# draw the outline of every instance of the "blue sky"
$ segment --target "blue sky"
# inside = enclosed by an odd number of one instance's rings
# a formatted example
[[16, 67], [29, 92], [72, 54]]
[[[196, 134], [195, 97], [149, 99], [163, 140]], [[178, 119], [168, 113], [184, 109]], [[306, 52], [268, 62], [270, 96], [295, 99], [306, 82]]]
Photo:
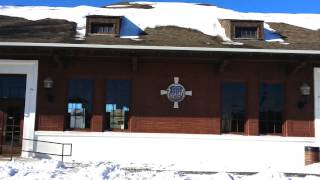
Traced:
[[[208, 3], [216, 5], [220, 7], [231, 9], [244, 12], [275, 12], [298, 13], [320, 13], [320, 0], [174, 0], [174, 2], [180, 1], [181, 2], [189, 2], [204, 3]], [[114, 3], [121, 1], [122, 0], [73, 0], [75, 1], [69, 0], [1, 0], [0, 5], [27, 5], [58, 6], [75, 6], [82, 5], [101, 6]], [[167, 2], [172, 0], [155, 0], [159, 2], [163, 1]], [[155, 1], [153, 0], [143, 0], [146, 1]]]

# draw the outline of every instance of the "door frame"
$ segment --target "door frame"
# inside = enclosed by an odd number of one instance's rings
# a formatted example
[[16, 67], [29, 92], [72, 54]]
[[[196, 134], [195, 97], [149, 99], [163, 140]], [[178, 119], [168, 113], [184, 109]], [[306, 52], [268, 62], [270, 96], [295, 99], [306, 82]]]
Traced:
[[[0, 59], [0, 74], [21, 74], [26, 75], [26, 89], [25, 102], [24, 115], [23, 130], [23, 134], [22, 138], [34, 139], [35, 124], [36, 114], [36, 102], [37, 92], [38, 70], [38, 60], [22, 60], [4, 59]], [[33, 142], [22, 141], [22, 149], [24, 150], [33, 151]], [[25, 152], [21, 152], [21, 157], [29, 157], [33, 154]]]
[[316, 142], [318, 145], [319, 147], [320, 143], [320, 67], [315, 67], [313, 68], [314, 78], [313, 77], [314, 85], [314, 119], [314, 133]]

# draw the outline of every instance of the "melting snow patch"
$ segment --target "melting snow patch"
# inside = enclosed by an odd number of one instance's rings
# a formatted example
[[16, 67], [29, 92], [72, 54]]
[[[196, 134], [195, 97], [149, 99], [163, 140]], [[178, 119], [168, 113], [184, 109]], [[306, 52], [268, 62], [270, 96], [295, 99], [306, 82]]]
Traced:
[[227, 45], [235, 45], [239, 46], [244, 44], [245, 43], [231, 41], [224, 41], [226, 42], [222, 42], [222, 44]]
[[280, 44], [285, 45], [289, 45], [291, 43], [285, 42], [280, 42]]
[[136, 41], [141, 41], [143, 40], [138, 37], [134, 37], [136, 38], [131, 38], [131, 40]]

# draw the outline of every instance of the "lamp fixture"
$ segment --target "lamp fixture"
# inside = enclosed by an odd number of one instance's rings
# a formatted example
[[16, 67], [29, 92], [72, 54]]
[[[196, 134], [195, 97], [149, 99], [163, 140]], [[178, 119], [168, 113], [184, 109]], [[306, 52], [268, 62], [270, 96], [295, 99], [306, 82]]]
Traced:
[[48, 102], [52, 103], [53, 101], [54, 103], [54, 98], [52, 90], [54, 83], [54, 82], [51, 77], [48, 77], [44, 79], [43, 82], [43, 87], [45, 88], [45, 92]]
[[307, 83], [303, 83], [300, 87], [300, 92], [302, 96], [308, 96], [312, 93], [311, 92], [310, 93], [311, 89], [309, 85]]
[[45, 89], [52, 89], [54, 84], [54, 80], [53, 82], [52, 78], [48, 77], [43, 80], [43, 85]]
[[307, 103], [307, 99], [309, 99], [306, 97], [310, 96], [311, 92], [311, 88], [307, 83], [303, 83], [300, 87], [300, 95], [301, 95], [300, 99], [297, 103], [297, 107], [300, 109], [303, 109], [304, 107]]

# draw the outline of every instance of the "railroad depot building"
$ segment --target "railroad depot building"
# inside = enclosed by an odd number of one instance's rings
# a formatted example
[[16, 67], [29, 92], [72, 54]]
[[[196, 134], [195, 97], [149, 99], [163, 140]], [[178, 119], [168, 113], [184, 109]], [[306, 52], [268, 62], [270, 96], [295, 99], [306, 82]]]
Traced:
[[[62, 147], [66, 160], [85, 160], [144, 161], [188, 163], [221, 163], [230, 168], [241, 168], [243, 162], [254, 163], [259, 167], [299, 168], [305, 165], [305, 153], [311, 149], [317, 153], [320, 137], [320, 46], [320, 31], [308, 29], [284, 23], [276, 23], [253, 19], [219, 18], [216, 25], [225, 30], [224, 38], [203, 33], [199, 30], [171, 25], [146, 28], [138, 31], [139, 38], [122, 38], [125, 28], [139, 27], [125, 15], [105, 15], [90, 13], [85, 16], [85, 32], [82, 38], [77, 37], [77, 23], [59, 19], [28, 20], [20, 17], [0, 16], [0, 153], [4, 154], [9, 152], [12, 139], [14, 147], [12, 151], [26, 157], [41, 155], [55, 158], [54, 154], [61, 154], [61, 144], [51, 144], [43, 141], [73, 144]], [[128, 4], [127, 9], [136, 9], [146, 11], [156, 7], [146, 4]], [[270, 33], [284, 41], [268, 42]], [[111, 10], [127, 8], [119, 6], [99, 9]], [[269, 31], [270, 26], [275, 32]]]

